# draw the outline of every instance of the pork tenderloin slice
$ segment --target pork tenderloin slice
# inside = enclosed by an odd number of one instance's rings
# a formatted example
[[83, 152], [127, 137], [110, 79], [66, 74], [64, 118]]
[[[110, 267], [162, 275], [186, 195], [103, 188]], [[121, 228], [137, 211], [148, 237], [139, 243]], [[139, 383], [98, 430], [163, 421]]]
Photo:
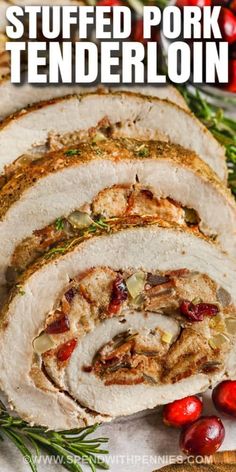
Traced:
[[[235, 242], [236, 220], [235, 203], [230, 193], [205, 164], [195, 155], [177, 146], [164, 143], [148, 142], [138, 142], [134, 140], [107, 140], [93, 146], [89, 143], [81, 143], [76, 150], [77, 154], [71, 156], [68, 151], [61, 151], [51, 154], [28, 168], [19, 168], [19, 173], [14, 176], [2, 190], [0, 196], [0, 238], [1, 246], [5, 248], [0, 254], [0, 284], [5, 285], [5, 271], [11, 263], [11, 258], [16, 246], [26, 238], [32, 236], [33, 231], [38, 230], [52, 223], [59, 217], [66, 216], [86, 203], [90, 203], [99, 192], [114, 185], [135, 184], [138, 178], [140, 185], [153, 187], [157, 195], [164, 198], [169, 197], [180, 203], [184, 207], [194, 208], [200, 217], [200, 228], [205, 234], [217, 236], [224, 249], [236, 252]], [[148, 157], [143, 158], [140, 154], [140, 147], [148, 152]]]
[[[12, 84], [8, 75], [4, 79], [0, 80], [0, 121], [14, 113], [38, 102], [40, 93], [41, 100], [50, 100], [58, 97], [62, 97], [74, 94], [80, 94], [92, 92], [101, 88], [105, 91], [117, 91], [117, 88], [107, 89], [100, 85], [97, 87], [85, 87], [75, 84], [69, 85], [46, 86], [42, 85], [38, 86], [29, 84], [23, 80], [21, 86]], [[181, 108], [188, 109], [186, 102], [179, 92], [172, 86], [168, 85], [166, 86], [157, 87], [145, 86], [134, 86], [130, 87], [120, 86], [118, 90], [121, 91], [125, 90], [150, 96], [155, 96], [162, 99], [166, 99], [180, 106]]]
[[39, 145], [39, 150], [46, 149], [49, 136], [54, 137], [54, 144], [59, 146], [69, 142], [76, 142], [80, 136], [80, 133], [95, 127], [105, 118], [110, 122], [114, 136], [125, 136], [143, 139], [158, 139], [181, 145], [187, 149], [195, 151], [222, 179], [226, 178], [225, 150], [215, 139], [207, 129], [189, 112], [166, 100], [162, 100], [156, 97], [148, 97], [132, 93], [125, 92], [108, 94], [97, 93], [80, 96], [73, 96], [61, 99], [56, 99], [36, 105], [13, 116], [3, 122], [0, 128], [0, 158], [1, 166], [0, 171], [4, 172], [4, 168], [12, 163], [20, 156], [31, 151]]
[[[80, 273], [85, 273], [92, 267], [109, 267], [116, 271], [133, 269], [148, 272], [177, 270], [184, 267], [207, 275], [218, 285], [230, 293], [234, 304], [236, 299], [236, 265], [217, 248], [207, 241], [177, 227], [165, 227], [160, 224], [155, 226], [126, 229], [114, 233], [88, 239], [81, 243], [69, 248], [64, 255], [54, 254], [51, 259], [46, 258], [29, 269], [22, 277], [20, 291], [19, 287], [12, 293], [2, 312], [0, 347], [0, 382], [11, 403], [23, 418], [53, 428], [72, 428], [83, 422], [93, 423], [98, 420], [95, 415], [79, 406], [71, 397], [55, 388], [50, 390], [35, 384], [30, 373], [34, 356], [32, 342], [42, 330], [47, 316], [55, 307], [65, 288]], [[226, 375], [233, 377], [235, 373], [235, 340], [231, 345], [231, 350], [224, 364], [223, 370], [215, 376], [205, 373], [198, 374], [170, 385], [133, 390], [126, 386], [125, 393], [130, 397], [130, 411], [124, 401], [124, 413], [127, 414], [137, 406], [137, 410], [150, 407], [205, 390], [211, 384], [222, 379]], [[90, 394], [90, 386], [85, 384], [84, 388]], [[77, 347], [71, 357], [72, 363], [77, 351]], [[71, 377], [71, 382], [77, 377], [75, 372]], [[117, 413], [122, 415], [122, 404]], [[117, 399], [115, 391], [113, 401]], [[14, 359], [11, 352], [15, 352]], [[111, 413], [113, 407], [109, 406]], [[109, 329], [113, 329], [113, 323]], [[147, 400], [141, 401], [141, 397]]]

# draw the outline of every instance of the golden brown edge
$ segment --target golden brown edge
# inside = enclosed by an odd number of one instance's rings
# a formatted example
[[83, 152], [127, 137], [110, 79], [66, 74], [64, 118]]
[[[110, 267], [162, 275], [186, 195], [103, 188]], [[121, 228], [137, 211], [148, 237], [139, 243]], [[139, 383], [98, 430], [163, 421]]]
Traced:
[[[150, 160], [158, 160], [165, 159], [187, 169], [195, 174], [202, 179], [205, 183], [210, 184], [223, 196], [236, 212], [235, 203], [230, 191], [224, 185], [214, 172], [194, 152], [186, 150], [180, 146], [158, 141], [147, 141], [125, 138], [123, 139], [109, 139], [95, 144], [91, 141], [72, 146], [72, 149], [78, 150], [78, 155], [68, 155], [69, 148], [49, 153], [45, 155], [36, 162], [32, 165], [26, 165], [17, 169], [15, 173], [1, 190], [0, 195], [0, 220], [2, 220], [9, 209], [34, 182], [48, 175], [62, 170], [66, 168], [84, 164], [94, 160], [108, 159], [117, 162], [128, 159]], [[137, 150], [139, 147], [147, 149], [148, 157], [140, 156]], [[111, 155], [111, 147], [115, 146], [119, 152], [119, 158], [115, 157]], [[55, 164], [60, 161], [59, 166]]]

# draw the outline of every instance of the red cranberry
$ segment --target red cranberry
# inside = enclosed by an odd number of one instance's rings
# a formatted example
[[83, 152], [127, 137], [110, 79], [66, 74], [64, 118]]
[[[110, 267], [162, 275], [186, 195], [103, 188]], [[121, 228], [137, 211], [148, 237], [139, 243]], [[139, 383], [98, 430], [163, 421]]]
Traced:
[[176, 401], [165, 406], [163, 412], [163, 420], [166, 425], [176, 427], [182, 427], [195, 421], [200, 417], [202, 410], [202, 406], [203, 406], [201, 401], [198, 397], [194, 396], [190, 396]]
[[122, 302], [126, 300], [128, 296], [127, 288], [123, 279], [119, 274], [113, 284], [112, 294], [111, 299], [111, 301], [109, 305], [108, 312], [111, 314], [117, 314], [122, 304]]
[[212, 394], [212, 398], [215, 406], [218, 411], [219, 409], [219, 411], [230, 415], [236, 417], [236, 381], [227, 380], [222, 382], [217, 386], [215, 387]]
[[[141, 18], [132, 22], [132, 26], [131, 39], [134, 41], [140, 42], [144, 42], [143, 33], [143, 19]], [[147, 41], [148, 40], [145, 40], [145, 44]]]
[[70, 324], [68, 316], [61, 312], [58, 312], [58, 314], [61, 313], [61, 314], [57, 319], [47, 326], [46, 330], [45, 330], [47, 334], [60, 334], [70, 330]]
[[183, 429], [180, 436], [180, 447], [183, 452], [188, 455], [211, 455], [215, 453], [223, 443], [225, 435], [225, 430], [223, 424], [219, 418], [215, 416], [208, 416], [198, 419], [197, 421]]
[[223, 39], [226, 41], [230, 44], [231, 44], [236, 41], [236, 18], [232, 11], [226, 8], [222, 7], [220, 13], [219, 19], [219, 23]]
[[123, 2], [119, 0], [98, 0], [96, 4], [96, 6], [107, 6], [111, 7], [124, 5], [123, 4]]
[[[135, 19], [132, 23], [131, 40], [134, 41], [144, 43], [142, 44], [146, 45], [148, 41], [153, 41], [157, 42], [159, 39], [159, 32], [157, 28], [153, 28], [152, 34], [151, 35], [151, 39], [149, 39], [149, 40], [143, 37], [143, 19], [141, 18]], [[143, 190], [145, 191], [143, 192], [148, 192], [148, 191]], [[151, 192], [149, 192], [149, 194], [150, 196]], [[153, 193], [152, 196], [153, 198]]]
[[69, 359], [73, 352], [77, 344], [77, 340], [75, 339], [73, 339], [63, 344], [59, 349], [57, 353], [57, 359], [61, 362], [66, 361]]
[[229, 7], [233, 12], [235, 15], [236, 13], [236, 0], [231, 0]]
[[207, 316], [215, 316], [219, 311], [219, 307], [218, 309], [217, 305], [205, 303], [194, 304], [191, 302], [187, 300], [183, 300], [180, 306], [180, 310], [181, 314], [185, 316], [191, 320], [192, 321], [196, 322], [203, 321], [204, 317]]
[[177, 0], [176, 2], [176, 6], [181, 7], [179, 8], [186, 6], [199, 6], [197, 7], [211, 6], [211, 0]]

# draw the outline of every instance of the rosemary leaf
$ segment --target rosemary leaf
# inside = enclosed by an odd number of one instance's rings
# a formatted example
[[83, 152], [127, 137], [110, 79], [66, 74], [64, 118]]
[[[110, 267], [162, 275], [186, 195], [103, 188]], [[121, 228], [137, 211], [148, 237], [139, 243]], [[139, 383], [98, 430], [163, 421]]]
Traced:
[[55, 227], [57, 231], [60, 231], [64, 229], [64, 222], [62, 218], [57, 218], [56, 222], [55, 223]]
[[207, 102], [197, 90], [195, 94], [189, 91], [187, 87], [183, 86], [180, 90], [191, 110], [210, 131], [219, 142], [225, 147], [229, 173], [228, 184], [236, 198], [236, 120], [226, 117], [223, 110]]
[[31, 426], [20, 418], [10, 415], [0, 400], [0, 438], [3, 439], [6, 437], [14, 444], [24, 457], [32, 472], [38, 472], [34, 452], [38, 457], [41, 452], [44, 452], [58, 460], [58, 458], [65, 469], [71, 472], [83, 472], [83, 464], [87, 464], [90, 468], [92, 472], [96, 472], [97, 469], [108, 469], [108, 465], [99, 456], [109, 452], [101, 447], [102, 444], [107, 442], [108, 438], [89, 438], [90, 434], [94, 433], [99, 426], [96, 424], [90, 427], [74, 429], [69, 431], [50, 431], [45, 428], [37, 426]]
[[37, 468], [32, 454], [25, 444], [20, 436], [12, 430], [4, 429], [4, 434], [12, 441], [22, 454], [23, 456], [26, 460], [29, 465], [30, 469], [31, 467], [32, 472], [37, 472]]

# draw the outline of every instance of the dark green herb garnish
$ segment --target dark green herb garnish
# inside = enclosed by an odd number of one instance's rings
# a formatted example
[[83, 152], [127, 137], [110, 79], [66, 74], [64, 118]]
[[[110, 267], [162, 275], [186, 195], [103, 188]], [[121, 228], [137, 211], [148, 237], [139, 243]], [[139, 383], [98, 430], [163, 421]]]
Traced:
[[77, 156], [81, 155], [81, 151], [78, 149], [70, 149], [72, 150], [68, 150], [64, 152], [64, 155], [67, 156]]
[[104, 231], [108, 232], [112, 229], [111, 228], [106, 219], [102, 217], [97, 218], [99, 219], [94, 220], [94, 222], [89, 226], [79, 231], [78, 232], [78, 236], [74, 235], [76, 236], [74, 238], [69, 240], [65, 245], [52, 247], [43, 257], [47, 259], [49, 259], [53, 256], [57, 254], [64, 254], [72, 247], [77, 243], [81, 241], [86, 234], [90, 234], [95, 233], [100, 230], [100, 231]]
[[197, 90], [195, 94], [191, 92], [185, 87], [181, 87], [180, 89], [188, 105], [193, 112], [211, 132], [215, 137], [225, 148], [229, 173], [228, 180], [229, 185], [234, 195], [236, 196], [236, 120], [226, 117], [223, 110], [207, 102]]
[[63, 254], [65, 253], [72, 247], [77, 243], [81, 241], [83, 237], [83, 235], [82, 235], [69, 240], [65, 245], [61, 246], [57, 246], [53, 247], [46, 253], [44, 257], [47, 259], [48, 259], [52, 258], [50, 257], [57, 254]]
[[144, 145], [142, 145], [136, 149], [136, 154], [140, 157], [148, 157], [149, 155], [149, 150], [147, 146], [143, 144]]
[[21, 453], [28, 464], [32, 472], [38, 472], [36, 460], [41, 452], [45, 452], [50, 456], [60, 459], [60, 464], [66, 469], [72, 472], [84, 472], [80, 461], [89, 466], [92, 472], [96, 472], [97, 469], [109, 469], [107, 463], [100, 459], [99, 455], [108, 454], [108, 451], [101, 448], [102, 444], [107, 443], [108, 439], [103, 437], [95, 438], [89, 438], [88, 436], [96, 431], [98, 427], [97, 424], [91, 427], [76, 429], [69, 431], [64, 431], [54, 432], [42, 427], [32, 426], [18, 417], [14, 417], [9, 414], [2, 402], [0, 402], [0, 440], [6, 438], [12, 442]]
[[57, 231], [62, 231], [64, 228], [64, 220], [62, 218], [58, 218], [55, 223], [55, 227]]

